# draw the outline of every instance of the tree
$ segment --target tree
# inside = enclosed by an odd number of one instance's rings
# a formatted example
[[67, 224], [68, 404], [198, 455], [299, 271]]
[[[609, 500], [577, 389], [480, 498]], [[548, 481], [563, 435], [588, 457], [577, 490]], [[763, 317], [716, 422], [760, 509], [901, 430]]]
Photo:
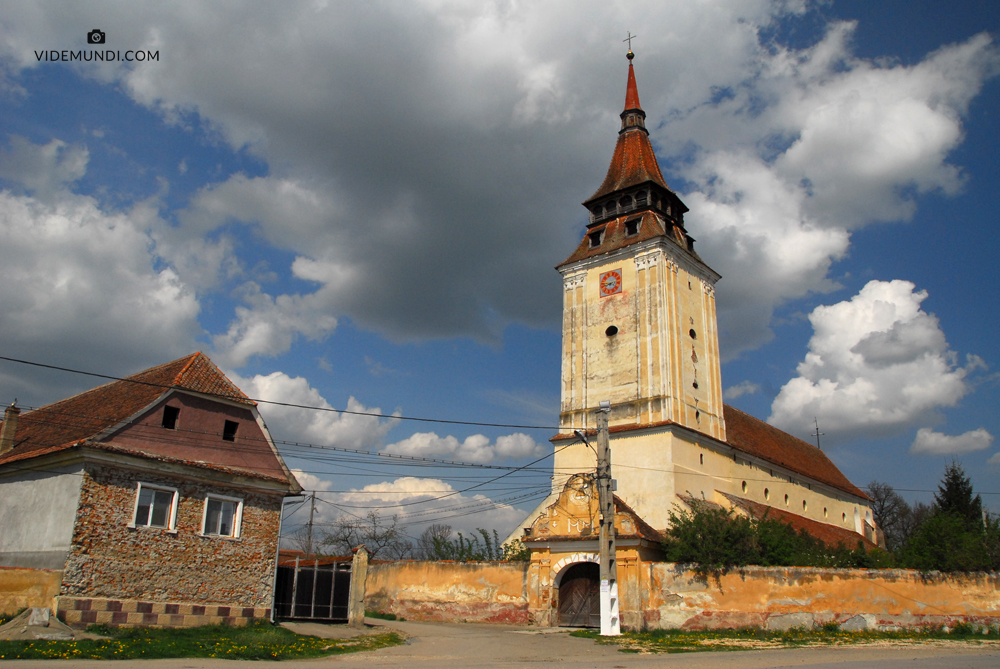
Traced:
[[935, 495], [935, 505], [940, 512], [952, 514], [965, 520], [966, 526], [969, 531], [983, 531], [983, 511], [981, 497], [977, 495], [973, 496], [973, 487], [960, 464], [953, 460], [946, 468], [944, 476], [939, 486], [939, 491]]
[[871, 500], [871, 507], [876, 525], [881, 529], [884, 537], [886, 549], [891, 552], [898, 550], [912, 532], [907, 532], [911, 519], [912, 510], [904, 499], [888, 484], [873, 480], [868, 485], [865, 490]]
[[530, 557], [530, 550], [517, 540], [502, 545], [496, 530], [488, 531], [482, 528], [477, 528], [478, 537], [474, 534], [468, 538], [461, 532], [456, 533], [457, 539], [450, 539], [451, 533], [449, 525], [429, 526], [421, 537], [420, 542], [428, 541], [433, 545], [426, 554], [426, 559], [437, 560], [448, 560], [468, 562], [479, 561], [527, 561]]
[[412, 543], [406, 540], [406, 536], [398, 524], [398, 516], [383, 517], [376, 511], [372, 509], [365, 518], [343, 516], [334, 523], [330, 529], [325, 531], [320, 544], [330, 548], [333, 553], [339, 555], [348, 555], [353, 548], [364, 544], [371, 558], [379, 557], [383, 559], [401, 559], [411, 556], [413, 549]]
[[452, 529], [450, 525], [437, 523], [428, 526], [420, 536], [417, 542], [417, 554], [420, 559], [435, 559], [435, 548], [436, 542], [448, 540], [452, 533]]

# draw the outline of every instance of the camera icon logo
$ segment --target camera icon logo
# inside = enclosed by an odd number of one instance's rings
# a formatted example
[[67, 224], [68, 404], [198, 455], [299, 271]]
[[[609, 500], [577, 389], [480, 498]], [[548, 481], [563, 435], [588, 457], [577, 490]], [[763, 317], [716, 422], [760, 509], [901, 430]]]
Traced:
[[94, 29], [87, 34], [87, 39], [89, 43], [94, 44], [106, 44], [106, 36], [104, 32], [99, 29]]

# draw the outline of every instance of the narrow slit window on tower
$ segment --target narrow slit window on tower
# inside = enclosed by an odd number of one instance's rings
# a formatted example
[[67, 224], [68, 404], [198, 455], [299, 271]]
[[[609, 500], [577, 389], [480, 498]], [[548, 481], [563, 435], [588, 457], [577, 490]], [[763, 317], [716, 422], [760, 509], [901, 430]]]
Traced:
[[689, 336], [693, 339], [697, 339], [697, 335], [695, 330], [694, 329], [690, 329], [689, 332]]
[[596, 248], [600, 246], [603, 232], [601, 231], [597, 231], [595, 232], [589, 233], [590, 248]]
[[629, 237], [634, 236], [638, 234], [641, 220], [641, 218], [636, 218], [625, 221], [625, 228], [626, 236]]
[[700, 464], [703, 465], [704, 463], [704, 454], [699, 454], [700, 460]]
[[226, 420], [224, 424], [224, 428], [222, 438], [227, 441], [235, 441], [235, 438], [238, 426], [237, 422]]
[[176, 428], [176, 423], [179, 416], [179, 407], [165, 406], [162, 419], [162, 427], [168, 429], [172, 430]]

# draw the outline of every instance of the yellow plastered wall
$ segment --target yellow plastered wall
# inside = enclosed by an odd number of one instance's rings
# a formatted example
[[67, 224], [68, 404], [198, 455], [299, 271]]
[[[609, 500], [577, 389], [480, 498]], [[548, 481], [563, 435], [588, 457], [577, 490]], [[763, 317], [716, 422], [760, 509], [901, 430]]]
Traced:
[[[602, 262], [584, 261], [564, 270], [564, 298], [561, 427], [565, 430], [594, 428], [593, 412], [602, 400], [612, 402], [610, 426], [674, 421], [724, 441], [725, 435], [713, 276], [684, 257], [672, 255], [665, 243], [608, 258]], [[621, 273], [621, 290], [614, 294], [601, 296], [601, 277], [609, 272]], [[617, 333], [608, 335], [608, 328], [617, 328]]]
[[[862, 520], [871, 523], [871, 510], [866, 501], [806, 477], [762, 461], [754, 461], [744, 454], [676, 427], [668, 427], [632, 432], [612, 433], [610, 441], [613, 477], [617, 482], [616, 494], [637, 512], [640, 517], [657, 529], [667, 528], [669, 512], [688, 495], [728, 507], [731, 503], [718, 492], [723, 492], [782, 509], [863, 535]], [[581, 472], [595, 472], [596, 456], [590, 448], [580, 442], [556, 443], [553, 489], [561, 489], [571, 475]]]
[[0, 613], [11, 614], [23, 608], [35, 607], [55, 609], [56, 598], [59, 594], [63, 574], [62, 570], [44, 570], [9, 568], [0, 568]]

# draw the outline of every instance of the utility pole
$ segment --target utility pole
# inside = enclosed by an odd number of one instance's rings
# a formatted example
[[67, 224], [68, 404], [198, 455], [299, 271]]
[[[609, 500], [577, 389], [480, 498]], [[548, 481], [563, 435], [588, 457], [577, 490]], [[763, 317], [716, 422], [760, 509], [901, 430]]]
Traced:
[[611, 471], [611, 456], [609, 444], [608, 417], [610, 410], [610, 401], [602, 401], [596, 414], [597, 422], [598, 457], [597, 472], [600, 518], [599, 536], [601, 636], [616, 636], [620, 634], [620, 621], [616, 558], [616, 532], [614, 523], [615, 515]]
[[312, 538], [313, 534], [313, 521], [315, 509], [315, 491], [313, 491], [311, 495], [311, 500], [310, 515], [307, 530], [307, 540], [306, 544], [307, 550], [307, 556], [313, 554]]

